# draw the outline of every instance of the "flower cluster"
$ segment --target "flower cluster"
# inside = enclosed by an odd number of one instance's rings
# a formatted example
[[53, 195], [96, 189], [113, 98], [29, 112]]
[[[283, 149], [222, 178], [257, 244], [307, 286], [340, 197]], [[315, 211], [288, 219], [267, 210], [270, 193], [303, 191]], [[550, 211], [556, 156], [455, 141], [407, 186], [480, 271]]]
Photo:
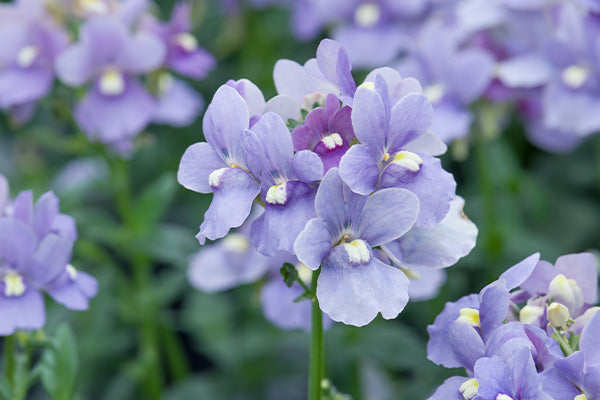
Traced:
[[597, 271], [594, 256], [588, 253], [561, 256], [554, 265], [539, 259], [539, 254], [534, 254], [503, 273], [498, 280], [487, 286], [479, 293], [466, 296], [453, 303], [448, 303], [432, 325], [428, 327], [430, 338], [427, 350], [429, 359], [448, 368], [464, 367], [468, 377], [452, 377], [445, 381], [429, 399], [526, 400], [534, 399], [577, 400], [594, 399], [600, 397], [600, 366], [598, 332], [600, 328], [600, 307], [594, 306], [597, 300]]
[[[203, 101], [195, 91], [170, 72], [196, 79], [204, 77], [215, 63], [211, 55], [198, 46], [197, 39], [190, 33], [189, 6], [183, 3], [176, 5], [170, 20], [164, 23], [147, 13], [148, 2], [139, 0], [112, 1], [108, 0], [46, 2], [19, 0], [0, 9], [0, 38], [5, 47], [0, 56], [0, 108], [9, 110], [17, 120], [24, 121], [31, 116], [37, 102], [51, 91], [55, 75], [65, 84], [72, 87], [82, 87], [82, 98], [74, 108], [74, 118], [78, 125], [91, 139], [109, 144], [117, 149], [126, 150], [131, 146], [133, 138], [151, 122], [182, 126], [192, 123], [201, 109]], [[77, 40], [71, 42], [68, 27], [76, 27]]]
[[[409, 277], [417, 278], [419, 274], [411, 268], [427, 268], [423, 275], [427, 280], [430, 270], [450, 266], [473, 248], [478, 230], [462, 213], [462, 200], [455, 195], [455, 183], [452, 175], [443, 170], [438, 155], [445, 151], [445, 145], [430, 131], [432, 108], [416, 79], [402, 79], [398, 73], [388, 68], [373, 71], [361, 86], [356, 86], [346, 52], [337, 42], [326, 39], [319, 46], [316, 59], [311, 59], [303, 66], [288, 60], [279, 60], [273, 73], [279, 95], [267, 102], [259, 89], [247, 80], [231, 81], [220, 87], [208, 108], [203, 123], [205, 142], [189, 146], [182, 158], [178, 174], [179, 182], [190, 190], [214, 194], [197, 237], [201, 243], [222, 238], [245, 222], [244, 228], [211, 248], [203, 251], [200, 256], [224, 259], [234, 246], [239, 260], [227, 268], [193, 266], [190, 273], [197, 287], [219, 289], [256, 279], [284, 259], [313, 271], [320, 270], [316, 291], [321, 309], [333, 320], [359, 326], [368, 324], [380, 311], [384, 318], [395, 318], [408, 302]], [[429, 284], [415, 289], [423, 298], [437, 291]], [[256, 217], [248, 221], [253, 205], [258, 203], [261, 210]], [[434, 270], [430, 283], [438, 283], [444, 279]], [[311, 278], [300, 270], [298, 275]]]
[[9, 335], [18, 329], [28, 330], [39, 329], [45, 324], [45, 310], [42, 292], [46, 292], [58, 302], [72, 310], [84, 310], [88, 308], [88, 300], [96, 295], [98, 282], [92, 277], [74, 268], [70, 263], [73, 245], [77, 237], [75, 223], [71, 216], [59, 213], [58, 199], [52, 192], [44, 193], [34, 205], [32, 191], [21, 192], [12, 202], [9, 195], [8, 183], [4, 177], [0, 174], [0, 335]]
[[403, 75], [417, 78], [424, 86], [424, 91], [435, 109], [433, 125], [436, 133], [447, 143], [467, 135], [473, 117], [469, 108], [476, 100], [485, 99], [494, 104], [514, 104], [522, 117], [530, 140], [539, 147], [554, 152], [568, 151], [587, 137], [600, 129], [600, 97], [599, 34], [599, 7], [595, 1], [574, 1], [534, 0], [530, 1], [484, 0], [460, 0], [449, 2], [430, 0], [403, 1], [373, 0], [340, 1], [313, 0], [293, 2], [278, 1], [293, 9], [293, 29], [300, 38], [312, 37], [326, 26], [332, 27], [332, 36], [347, 49], [350, 60], [358, 67], [373, 67], [392, 64]]

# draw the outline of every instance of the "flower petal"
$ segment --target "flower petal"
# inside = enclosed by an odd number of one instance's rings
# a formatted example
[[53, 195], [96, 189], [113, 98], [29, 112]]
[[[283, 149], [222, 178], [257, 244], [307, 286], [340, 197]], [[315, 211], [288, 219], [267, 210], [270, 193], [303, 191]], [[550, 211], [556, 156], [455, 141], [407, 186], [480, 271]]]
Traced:
[[352, 265], [346, 260], [347, 256], [342, 246], [335, 247], [323, 263], [317, 286], [317, 296], [321, 309], [330, 316], [333, 320], [356, 326], [364, 326], [373, 320], [380, 311], [385, 320], [395, 318], [404, 308], [408, 301], [407, 293], [409, 282], [407, 277], [401, 270], [384, 264], [373, 256], [368, 264]]

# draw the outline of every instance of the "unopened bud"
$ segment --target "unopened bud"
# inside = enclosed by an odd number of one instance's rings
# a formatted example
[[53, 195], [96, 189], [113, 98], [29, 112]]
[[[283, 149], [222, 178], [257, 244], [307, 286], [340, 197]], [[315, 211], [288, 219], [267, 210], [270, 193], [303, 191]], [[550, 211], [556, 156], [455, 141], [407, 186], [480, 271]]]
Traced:
[[577, 283], [574, 279], [568, 279], [563, 274], [559, 274], [550, 282], [548, 295], [549, 295], [551, 299], [564, 305], [572, 312], [577, 312], [583, 305], [583, 294]]
[[519, 319], [521, 323], [528, 324], [533, 324], [542, 316], [544, 311], [544, 307], [531, 305], [526, 305], [520, 310], [519, 315]]
[[568, 308], [562, 304], [554, 302], [548, 306], [547, 317], [551, 326], [555, 328], [562, 329], [566, 329], [567, 325], [571, 319], [570, 318], [570, 314]]

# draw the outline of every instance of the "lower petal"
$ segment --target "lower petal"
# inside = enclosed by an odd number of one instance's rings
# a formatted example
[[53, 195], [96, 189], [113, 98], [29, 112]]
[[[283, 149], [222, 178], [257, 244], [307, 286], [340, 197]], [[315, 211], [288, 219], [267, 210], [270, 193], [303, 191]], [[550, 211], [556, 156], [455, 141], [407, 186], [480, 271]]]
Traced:
[[45, 309], [42, 295], [29, 287], [22, 296], [16, 297], [6, 297], [0, 294], [0, 335], [6, 336], [12, 334], [16, 329], [29, 330], [34, 330], [42, 328], [45, 323]]
[[265, 213], [253, 223], [251, 230], [251, 236], [252, 242], [256, 249], [263, 254], [270, 256], [274, 255], [279, 251], [286, 251], [294, 255], [294, 244], [298, 236], [310, 219], [316, 217], [314, 202], [316, 192], [316, 188], [307, 184], [296, 181], [286, 182], [287, 200], [286, 204], [271, 204], [267, 203]]
[[104, 143], [113, 143], [126, 139], [130, 139], [143, 130], [151, 120], [156, 108], [156, 102], [140, 84], [133, 80], [128, 80], [124, 92], [116, 96], [110, 96], [102, 95], [97, 88], [92, 89], [77, 107], [75, 111], [75, 118], [79, 126], [90, 138], [98, 140]]
[[250, 213], [254, 199], [260, 193], [260, 185], [248, 172], [235, 168], [227, 168], [218, 179], [218, 185], [213, 187], [213, 198], [209, 208], [204, 215], [204, 220], [200, 227], [200, 234], [205, 237], [211, 240], [215, 240], [223, 237], [228, 233], [231, 228], [240, 226], [246, 219]]
[[408, 290], [409, 280], [401, 270], [384, 264], [373, 256], [369, 263], [360, 265], [350, 265], [339, 261], [343, 258], [337, 253], [344, 251], [339, 245], [330, 255], [323, 264], [317, 287], [317, 296], [322, 310], [330, 316], [333, 320], [356, 326], [364, 326], [373, 320], [380, 311], [385, 319], [395, 318], [404, 308], [408, 301]]

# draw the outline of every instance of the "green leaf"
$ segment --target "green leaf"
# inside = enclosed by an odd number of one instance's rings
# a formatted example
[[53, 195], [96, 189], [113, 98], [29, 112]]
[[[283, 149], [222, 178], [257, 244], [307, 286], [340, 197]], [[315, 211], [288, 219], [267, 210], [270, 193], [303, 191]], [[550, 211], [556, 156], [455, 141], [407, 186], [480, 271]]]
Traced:
[[78, 360], [76, 344], [74, 335], [69, 327], [63, 324], [57, 330], [51, 341], [51, 346], [44, 351], [40, 365], [42, 383], [47, 392], [53, 400], [68, 400], [72, 399], [75, 387], [78, 367]]
[[165, 214], [174, 197], [177, 187], [177, 181], [173, 173], [169, 172], [164, 174], [149, 186], [145, 188], [138, 200], [133, 210], [133, 218], [138, 229], [142, 232], [149, 232], [155, 227]]
[[8, 380], [5, 376], [1, 376], [3, 377], [0, 377], [0, 399], [3, 400], [8, 400], [12, 398], [12, 390], [10, 384]]
[[295, 281], [299, 279], [298, 273], [294, 265], [293, 265], [289, 263], [284, 263], [280, 270], [280, 272], [284, 280], [285, 284], [289, 287], [291, 287]]

